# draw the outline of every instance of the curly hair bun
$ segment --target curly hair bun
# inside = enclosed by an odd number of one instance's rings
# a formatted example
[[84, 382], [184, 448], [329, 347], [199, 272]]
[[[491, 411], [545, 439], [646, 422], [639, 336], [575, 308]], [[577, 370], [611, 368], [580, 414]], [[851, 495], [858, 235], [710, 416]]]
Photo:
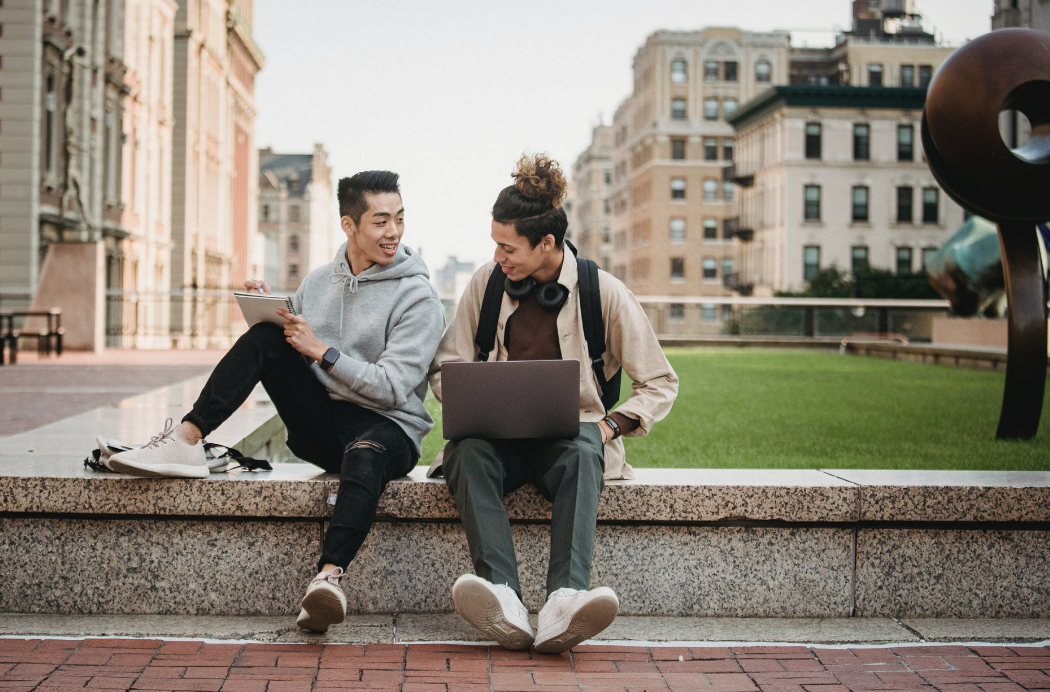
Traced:
[[516, 189], [525, 197], [547, 203], [556, 208], [560, 206], [566, 195], [567, 187], [567, 181], [559, 163], [544, 154], [536, 154], [531, 156], [524, 155], [520, 158], [512, 175]]

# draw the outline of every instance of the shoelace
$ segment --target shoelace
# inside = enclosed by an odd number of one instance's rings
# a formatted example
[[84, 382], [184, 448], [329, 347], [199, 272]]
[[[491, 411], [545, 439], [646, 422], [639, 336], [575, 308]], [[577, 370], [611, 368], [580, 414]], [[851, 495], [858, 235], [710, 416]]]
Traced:
[[166, 440], [173, 437], [175, 431], [178, 426], [173, 424], [173, 419], [169, 417], [166, 419], [164, 431], [154, 436], [146, 443], [145, 448], [149, 448], [156, 447]]
[[315, 577], [313, 581], [316, 582], [327, 582], [336, 586], [339, 586], [341, 580], [345, 574], [344, 568], [337, 568], [333, 572], [327, 573], [322, 572]]
[[528, 615], [528, 611], [521, 602], [517, 595], [512, 588], [504, 584], [494, 584], [493, 586], [497, 589], [506, 592], [512, 599], [512, 604], [519, 612], [522, 615], [527, 619]]

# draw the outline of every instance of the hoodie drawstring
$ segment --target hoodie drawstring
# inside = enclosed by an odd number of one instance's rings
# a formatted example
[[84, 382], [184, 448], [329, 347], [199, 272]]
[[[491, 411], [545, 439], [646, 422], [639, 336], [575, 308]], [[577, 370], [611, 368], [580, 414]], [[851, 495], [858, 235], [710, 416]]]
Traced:
[[344, 290], [341, 295], [341, 303], [339, 327], [339, 336], [343, 337], [343, 327], [345, 310], [346, 290], [348, 288], [350, 293], [355, 293], [358, 291], [359, 283], [358, 277], [350, 273], [348, 265], [344, 262], [340, 264], [341, 273], [334, 273], [330, 278], [330, 284], [344, 283]]

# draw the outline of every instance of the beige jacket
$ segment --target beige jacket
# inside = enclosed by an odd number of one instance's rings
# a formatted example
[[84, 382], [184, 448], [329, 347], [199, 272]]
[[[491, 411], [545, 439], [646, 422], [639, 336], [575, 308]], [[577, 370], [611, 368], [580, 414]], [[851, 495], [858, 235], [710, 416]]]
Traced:
[[[600, 270], [599, 280], [603, 318], [606, 330], [605, 375], [610, 378], [621, 365], [632, 382], [632, 393], [613, 410], [637, 420], [641, 424], [627, 436], [634, 437], [647, 435], [654, 424], [668, 415], [678, 390], [678, 378], [666, 358], [647, 317], [634, 295], [618, 279]], [[579, 306], [578, 271], [571, 253], [567, 252], [557, 281], [570, 290], [570, 294], [557, 319], [562, 358], [580, 360], [580, 422], [597, 422], [606, 415], [600, 399], [600, 391], [590, 363]], [[468, 362], [476, 360], [478, 351], [474, 341], [486, 285], [495, 263], [489, 262], [475, 272], [458, 305], [454, 319], [443, 335], [429, 373], [430, 383], [436, 397], [441, 400], [441, 365], [446, 362]], [[625, 461], [622, 440], [617, 438], [605, 446], [605, 478], [609, 480], [634, 478], [633, 470]], [[497, 325], [494, 360], [507, 360], [508, 354], [504, 341], [504, 331], [508, 319], [517, 307], [517, 301], [504, 294]], [[427, 476], [433, 476], [440, 467], [442, 455], [438, 454]]]

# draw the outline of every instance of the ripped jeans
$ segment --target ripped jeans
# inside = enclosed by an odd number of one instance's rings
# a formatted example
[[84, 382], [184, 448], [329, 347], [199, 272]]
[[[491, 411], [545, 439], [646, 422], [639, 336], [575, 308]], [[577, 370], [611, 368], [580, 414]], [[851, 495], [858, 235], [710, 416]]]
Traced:
[[282, 328], [269, 323], [258, 323], [242, 336], [216, 366], [191, 411], [182, 420], [194, 423], [206, 437], [233, 413], [246, 399], [257, 383], [262, 383], [287, 428], [289, 449], [298, 457], [341, 477], [335, 506], [326, 532], [318, 565], [333, 564], [345, 568], [357, 554], [373, 524], [379, 498], [389, 481], [408, 474], [419, 460], [410, 439], [397, 423], [375, 412], [343, 400], [333, 400], [312, 372], [308, 361], [285, 341]]

